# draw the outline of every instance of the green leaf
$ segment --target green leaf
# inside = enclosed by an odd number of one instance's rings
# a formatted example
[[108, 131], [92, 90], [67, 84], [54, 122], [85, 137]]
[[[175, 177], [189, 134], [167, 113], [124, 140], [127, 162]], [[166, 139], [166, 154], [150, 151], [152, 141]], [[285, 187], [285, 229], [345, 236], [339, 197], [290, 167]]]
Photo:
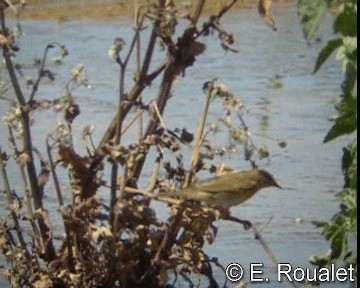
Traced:
[[[327, 60], [333, 52], [337, 50], [336, 58], [341, 61], [345, 79], [342, 84], [342, 95], [340, 95], [340, 102], [336, 106], [338, 113], [335, 123], [325, 137], [324, 142], [330, 141], [340, 136], [352, 133], [357, 130], [357, 91], [355, 85], [357, 81], [357, 0], [298, 0], [298, 6], [305, 36], [308, 41], [313, 37], [318, 27], [321, 20], [332, 5], [339, 4], [338, 8], [340, 12], [333, 24], [333, 32], [340, 34], [339, 38], [329, 41], [319, 54], [314, 69], [315, 74]], [[342, 170], [344, 174], [344, 188], [340, 196], [340, 211], [336, 213], [329, 222], [313, 222], [317, 227], [322, 228], [322, 233], [326, 239], [330, 241], [331, 249], [324, 255], [312, 255], [309, 261], [313, 264], [322, 267], [335, 263], [341, 263], [347, 265], [357, 265], [357, 252], [352, 249], [351, 245], [357, 236], [357, 142], [355, 141], [343, 149], [344, 153], [342, 161]]]
[[344, 135], [353, 133], [357, 128], [356, 125], [356, 121], [353, 121], [353, 119], [347, 119], [347, 118], [346, 114], [342, 116], [337, 118], [335, 123], [325, 137], [323, 141], [325, 143], [326, 143]]
[[[347, 192], [343, 201], [344, 203], [346, 199], [348, 199], [346, 196], [350, 194], [350, 197], [355, 198], [355, 192], [357, 189], [357, 141], [353, 141], [355, 142], [351, 144], [346, 147], [343, 148], [342, 166], [342, 170], [344, 174], [344, 179], [345, 185], [344, 183], [345, 192]], [[356, 199], [355, 201], [355, 205], [352, 205], [356, 207]]]
[[[342, 89], [345, 95], [346, 94], [352, 93], [353, 89], [354, 91], [355, 86], [357, 83], [357, 76], [356, 67], [353, 66], [352, 63], [347, 63], [347, 66], [345, 75], [345, 79], [342, 85]], [[353, 72], [354, 71], [356, 72]]]
[[345, 6], [344, 10], [339, 14], [334, 22], [333, 27], [335, 33], [340, 33], [344, 36], [348, 36], [355, 37], [357, 36], [357, 14], [355, 8], [356, 6], [352, 3], [346, 3]]
[[339, 116], [335, 119], [335, 123], [330, 130], [326, 136], [323, 142], [325, 143], [347, 134], [350, 134], [357, 130], [357, 99], [351, 96], [347, 96], [341, 99], [343, 100], [339, 104], [337, 108], [339, 112]]
[[338, 49], [343, 43], [343, 39], [339, 38], [338, 39], [330, 40], [327, 44], [321, 51], [318, 56], [313, 73], [316, 73], [324, 63], [336, 49]]
[[324, 228], [328, 226], [328, 222], [322, 221], [312, 221], [312, 224], [316, 226], [318, 228]]
[[333, 5], [337, 3], [337, 0], [297, 0], [298, 11], [301, 18], [301, 22], [303, 25], [303, 29], [304, 35], [307, 40], [311, 40], [316, 32], [323, 17], [327, 14], [329, 10]]

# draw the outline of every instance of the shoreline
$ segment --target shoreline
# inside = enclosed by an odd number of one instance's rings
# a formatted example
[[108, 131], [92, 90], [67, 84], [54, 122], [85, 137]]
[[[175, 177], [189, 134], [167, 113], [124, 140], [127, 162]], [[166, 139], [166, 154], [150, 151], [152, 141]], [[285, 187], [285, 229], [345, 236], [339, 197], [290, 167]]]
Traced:
[[[43, 0], [34, 0], [23, 9], [20, 13], [20, 19], [25, 20], [48, 21], [54, 21], [59, 23], [78, 20], [108, 21], [120, 20], [134, 17], [134, 1], [127, 0], [119, 1], [110, 1], [106, 4], [102, 1], [88, 1], [86, 5], [82, 1], [60, 2], [49, 4], [49, 1]], [[229, 1], [224, 0], [208, 0], [204, 8], [204, 15], [210, 15], [216, 12]], [[257, 0], [243, 0], [237, 2], [231, 11], [237, 10], [255, 8], [257, 4]], [[273, 7], [284, 7], [294, 4], [295, 0], [273, 0]], [[11, 9], [7, 9], [6, 13], [9, 18], [16, 18], [15, 13]], [[147, 0], [137, 0], [141, 4]]]

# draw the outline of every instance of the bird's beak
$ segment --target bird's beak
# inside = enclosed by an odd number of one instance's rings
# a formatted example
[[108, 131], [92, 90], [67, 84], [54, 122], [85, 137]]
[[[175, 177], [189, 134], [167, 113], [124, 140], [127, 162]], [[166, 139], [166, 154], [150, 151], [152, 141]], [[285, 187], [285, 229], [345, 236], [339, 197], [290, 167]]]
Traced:
[[278, 183], [277, 185], [276, 181], [274, 186], [280, 189], [282, 189], [282, 188]]

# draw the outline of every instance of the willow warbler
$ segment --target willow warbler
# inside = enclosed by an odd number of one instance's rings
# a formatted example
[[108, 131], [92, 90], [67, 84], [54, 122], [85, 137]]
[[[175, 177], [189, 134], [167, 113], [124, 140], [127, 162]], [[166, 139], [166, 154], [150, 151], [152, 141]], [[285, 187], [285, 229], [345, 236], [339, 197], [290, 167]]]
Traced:
[[180, 199], [201, 201], [205, 202], [209, 205], [221, 206], [226, 209], [243, 203], [257, 193], [260, 189], [268, 187], [276, 187], [281, 188], [270, 173], [264, 170], [258, 169], [252, 169], [252, 170], [240, 172], [232, 172], [198, 183], [180, 191], [177, 193], [173, 193], [172, 196], [177, 195]]

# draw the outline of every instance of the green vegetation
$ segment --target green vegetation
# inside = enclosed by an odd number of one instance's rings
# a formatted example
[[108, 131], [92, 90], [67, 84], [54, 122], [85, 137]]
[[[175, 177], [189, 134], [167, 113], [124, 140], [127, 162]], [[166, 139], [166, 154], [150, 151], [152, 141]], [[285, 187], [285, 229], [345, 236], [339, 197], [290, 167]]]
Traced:
[[[336, 52], [337, 59], [342, 62], [342, 67], [344, 74], [344, 80], [341, 86], [342, 93], [338, 102], [335, 106], [338, 113], [337, 117], [333, 121], [334, 123], [330, 130], [325, 137], [324, 142], [328, 142], [345, 135], [353, 133], [357, 131], [357, 90], [356, 86], [357, 78], [357, 0], [298, 0], [298, 6], [304, 30], [305, 37], [311, 42], [323, 17], [330, 11], [336, 13], [336, 17], [333, 23], [333, 28], [336, 38], [329, 41], [319, 54], [314, 69], [315, 74], [328, 59], [332, 55]], [[326, 255], [316, 256], [312, 256], [310, 260], [314, 264], [320, 266], [325, 266], [335, 262], [347, 266], [351, 264], [356, 268], [357, 258], [357, 252], [352, 245], [357, 237], [357, 141], [356, 137], [348, 146], [343, 148], [342, 170], [344, 175], [344, 183], [343, 190], [340, 196], [340, 211], [336, 213], [329, 222], [320, 222], [314, 223], [323, 229], [324, 237], [331, 242], [331, 249]]]

